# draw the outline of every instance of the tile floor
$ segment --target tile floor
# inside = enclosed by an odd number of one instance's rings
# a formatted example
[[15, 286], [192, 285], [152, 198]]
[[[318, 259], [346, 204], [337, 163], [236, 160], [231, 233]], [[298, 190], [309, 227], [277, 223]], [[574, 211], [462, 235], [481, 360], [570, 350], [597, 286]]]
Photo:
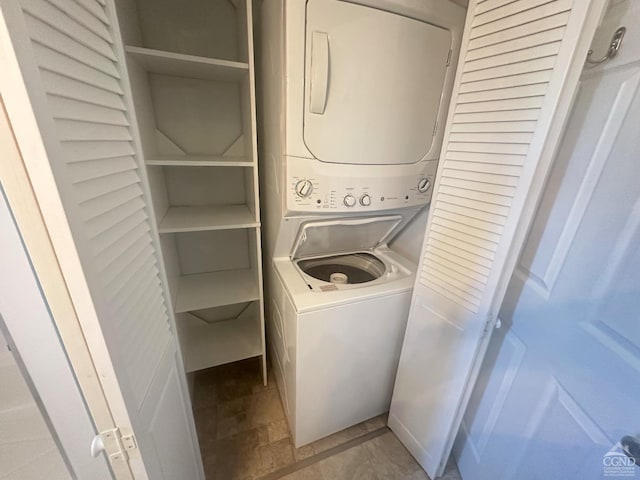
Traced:
[[[370, 480], [416, 480], [429, 478], [386, 426], [386, 416], [380, 416], [347, 429], [298, 449], [293, 446], [285, 415], [274, 380], [269, 375], [267, 387], [263, 386], [258, 359], [252, 359], [196, 372], [193, 396], [194, 413], [207, 480]], [[442, 480], [461, 480], [454, 463], [450, 462]]]

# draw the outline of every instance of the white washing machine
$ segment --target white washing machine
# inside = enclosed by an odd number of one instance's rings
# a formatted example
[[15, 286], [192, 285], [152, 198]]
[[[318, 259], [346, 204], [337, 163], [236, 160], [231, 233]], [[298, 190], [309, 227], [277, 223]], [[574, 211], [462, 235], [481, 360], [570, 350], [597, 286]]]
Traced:
[[415, 275], [413, 264], [387, 248], [388, 241], [430, 200], [453, 81], [465, 14], [464, 8], [445, 0], [267, 0], [262, 3], [260, 87], [262, 101], [261, 170], [267, 301], [268, 337], [274, 371], [296, 445], [301, 446], [388, 410]]
[[272, 361], [296, 446], [303, 445], [388, 411], [408, 313], [414, 279], [414, 265], [387, 247], [386, 240], [391, 237], [404, 218], [398, 214], [373, 217], [323, 220], [306, 222], [301, 225], [290, 256], [274, 259], [275, 273], [272, 294], [270, 340], [273, 352]]

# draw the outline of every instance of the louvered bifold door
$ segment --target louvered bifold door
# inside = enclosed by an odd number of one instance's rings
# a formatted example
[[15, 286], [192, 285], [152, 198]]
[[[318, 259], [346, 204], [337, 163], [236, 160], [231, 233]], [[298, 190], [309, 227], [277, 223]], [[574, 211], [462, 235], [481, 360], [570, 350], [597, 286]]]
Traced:
[[433, 198], [390, 412], [389, 425], [433, 479], [442, 473], [483, 356], [491, 329], [550, 164], [555, 143], [568, 113], [586, 51], [605, 1], [561, 0], [471, 0], [469, 8]]
[[[99, 333], [92, 328], [86, 331], [90, 345], [96, 333], [102, 336], [117, 378], [117, 384], [105, 377], [105, 394], [112, 395], [111, 388], [119, 388], [125, 404], [128, 415], [139, 445], [148, 475], [152, 478], [199, 478], [200, 460], [194, 440], [193, 423], [179, 363], [176, 359], [177, 343], [171, 328], [170, 308], [163, 285], [157, 239], [145, 187], [129, 94], [125, 80], [126, 71], [112, 0], [2, 0], [2, 9], [43, 141], [47, 156], [71, 231], [99, 325]], [[126, 425], [118, 425], [123, 431], [132, 427]]]

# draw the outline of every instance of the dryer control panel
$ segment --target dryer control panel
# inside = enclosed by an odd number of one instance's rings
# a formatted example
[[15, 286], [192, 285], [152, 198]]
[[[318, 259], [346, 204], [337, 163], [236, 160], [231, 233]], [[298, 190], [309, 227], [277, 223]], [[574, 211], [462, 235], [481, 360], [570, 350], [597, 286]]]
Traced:
[[354, 172], [340, 171], [333, 165], [325, 165], [311, 169], [308, 161], [292, 161], [289, 156], [287, 172], [286, 198], [287, 210], [291, 212], [337, 213], [358, 212], [369, 212], [424, 205], [430, 202], [438, 161], [429, 161], [407, 167], [414, 171], [406, 172], [407, 168], [393, 167], [376, 168], [375, 166], [349, 166]]

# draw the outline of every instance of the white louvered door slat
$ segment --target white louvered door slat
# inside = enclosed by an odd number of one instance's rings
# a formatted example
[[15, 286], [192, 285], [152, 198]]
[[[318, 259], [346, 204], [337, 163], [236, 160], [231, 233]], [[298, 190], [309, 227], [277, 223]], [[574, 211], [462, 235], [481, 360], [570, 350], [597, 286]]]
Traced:
[[520, 0], [516, 3], [518, 8], [511, 14], [506, 15], [490, 22], [482, 23], [482, 18], [489, 16], [488, 14], [474, 15], [474, 20], [478, 20], [479, 25], [473, 25], [469, 38], [473, 39], [487, 35], [491, 35], [501, 31], [515, 28], [529, 23], [534, 19], [540, 19], [563, 12], [569, 11], [572, 6], [572, 0], [559, 0], [548, 2], [544, 0], [540, 6], [530, 9], [527, 7], [532, 3], [531, 0]]
[[[93, 13], [90, 12], [76, 2], [70, 2], [66, 0], [50, 0], [50, 3], [63, 12], [80, 25], [81, 25], [98, 35], [109, 43], [113, 43], [108, 26], [108, 21], [103, 21], [106, 17], [103, 11], [103, 15], [99, 15], [100, 19]], [[112, 50], [108, 55], [114, 60], [116, 59], [115, 55]]]
[[68, 76], [68, 72], [73, 72], [73, 78], [85, 83], [116, 93], [121, 94], [120, 87], [118, 79], [103, 72], [95, 69], [79, 61], [74, 60], [63, 54], [38, 43], [34, 43], [33, 48], [35, 54], [44, 70], [56, 72], [64, 76]]
[[97, 217], [108, 212], [113, 208], [131, 200], [132, 199], [142, 197], [143, 193], [139, 185], [135, 184], [116, 191], [108, 193], [100, 197], [95, 198], [85, 202], [81, 205], [80, 212], [83, 221], [88, 222], [93, 220], [98, 223]]
[[[48, 2], [41, 0], [25, 0], [20, 3], [25, 12], [46, 22], [50, 23], [69, 35], [83, 45], [102, 52], [106, 56], [110, 57], [114, 59], [114, 51], [108, 46], [112, 43], [109, 32], [104, 30], [98, 33], [77, 22], [64, 11], [56, 7], [52, 2]], [[65, 1], [64, 3], [70, 4], [70, 2]]]
[[91, 0], [76, 0], [76, 2], [97, 18], [107, 25], [109, 24], [109, 20], [100, 2], [95, 1]]
[[[48, 99], [52, 110], [55, 114], [55, 118], [60, 119], [75, 120], [99, 124], [129, 126], [129, 124], [126, 113], [119, 109], [105, 108], [95, 103], [91, 104], [75, 99], [62, 97], [52, 92]], [[87, 78], [79, 80], [83, 81], [94, 81], [97, 79]], [[93, 84], [97, 85], [98, 81]]]
[[529, 96], [535, 96], [544, 95], [545, 89], [545, 82], [540, 82], [542, 83], [528, 85], [518, 86], [507, 88], [502, 88], [495, 90], [489, 90], [460, 94], [458, 100], [459, 104], [505, 99], [514, 99]]
[[118, 284], [114, 286], [109, 290], [109, 299], [114, 302], [120, 301], [121, 302], [126, 301], [128, 293], [133, 294], [136, 285], [138, 285], [141, 279], [145, 278], [149, 275], [153, 276], [159, 273], [154, 260], [145, 258], [143, 255], [131, 262], [131, 268], [127, 275], [124, 275], [118, 278]]
[[[134, 289], [124, 291], [124, 295], [114, 301], [112, 306], [117, 313], [119, 318], [131, 318], [131, 313], [137, 305], [141, 302], [141, 298], [148, 299], [154, 295], [158, 295], [158, 287], [161, 283], [157, 282], [158, 283], [150, 283], [142, 295]], [[150, 269], [145, 269], [137, 279], [139, 281], [143, 281], [145, 276], [154, 275], [158, 275]]]
[[[501, 44], [510, 41], [516, 41], [541, 32], [547, 32], [557, 28], [564, 28], [567, 24], [569, 16], [569, 12], [564, 12], [549, 16], [540, 18], [518, 27], [510, 28], [490, 34], [469, 39], [469, 52], [484, 47]], [[509, 49], [509, 44], [505, 46]]]
[[555, 42], [542, 45], [534, 45], [529, 48], [521, 49], [506, 53], [497, 54], [490, 56], [467, 62], [464, 71], [468, 72], [521, 62], [537, 58], [541, 58], [556, 55], [559, 49], [560, 41]]
[[61, 31], [54, 28], [50, 25], [34, 17], [27, 17], [27, 26], [32, 32], [32, 40], [59, 53], [70, 57], [77, 61], [111, 76], [117, 77], [118, 73], [112, 59], [104, 57], [101, 53], [82, 45]]
[[474, 213], [467, 211], [468, 215], [461, 215], [461, 214], [449, 211], [440, 203], [434, 207], [434, 220], [436, 216], [437, 211], [437, 217], [440, 221], [451, 220], [466, 226], [483, 230], [488, 233], [500, 234], [503, 230], [502, 226], [490, 222], [485, 219], [479, 218], [476, 216], [468, 216]]
[[469, 9], [436, 182], [389, 418], [389, 425], [433, 479], [442, 473], [487, 344], [487, 332], [492, 327], [527, 226], [531, 219], [562, 123], [567, 116], [584, 57], [605, 1], [539, 0], [490, 0], [483, 2], [471, 0]]
[[[84, 305], [99, 324], [90, 324], [85, 332], [95, 350], [100, 374], [113, 372], [116, 378], [103, 379], [103, 393], [112, 403], [114, 421], [123, 434], [134, 434], [141, 454], [132, 453], [129, 463], [111, 462], [118, 478], [202, 478], [202, 472], [184, 377], [178, 381], [183, 371], [172, 326], [171, 307], [164, 285], [157, 233], [148, 202], [141, 161], [137, 156], [140, 150], [126, 78], [126, 67], [112, 0], [0, 0], [0, 5], [22, 75], [30, 81], [25, 83], [46, 152], [47, 172], [51, 173], [64, 208], [64, 221], [68, 223], [81, 268], [82, 291], [91, 293]], [[86, 449], [89, 453], [91, 439], [87, 439]]]
[[68, 77], [64, 77], [58, 74], [46, 70], [42, 70], [41, 74], [44, 81], [50, 86], [49, 90], [50, 94], [83, 102], [97, 105], [117, 110], [126, 110], [122, 100], [121, 94], [112, 92], [99, 88]]
[[60, 129], [60, 136], [63, 141], [89, 141], [93, 140], [104, 141], [131, 141], [132, 139], [129, 129], [121, 126], [92, 124], [70, 120], [61, 120], [57, 123]]
[[75, 167], [71, 180], [74, 184], [108, 175], [119, 173], [135, 167], [135, 159], [130, 156], [113, 158], [108, 164], [99, 160], [78, 163]]

